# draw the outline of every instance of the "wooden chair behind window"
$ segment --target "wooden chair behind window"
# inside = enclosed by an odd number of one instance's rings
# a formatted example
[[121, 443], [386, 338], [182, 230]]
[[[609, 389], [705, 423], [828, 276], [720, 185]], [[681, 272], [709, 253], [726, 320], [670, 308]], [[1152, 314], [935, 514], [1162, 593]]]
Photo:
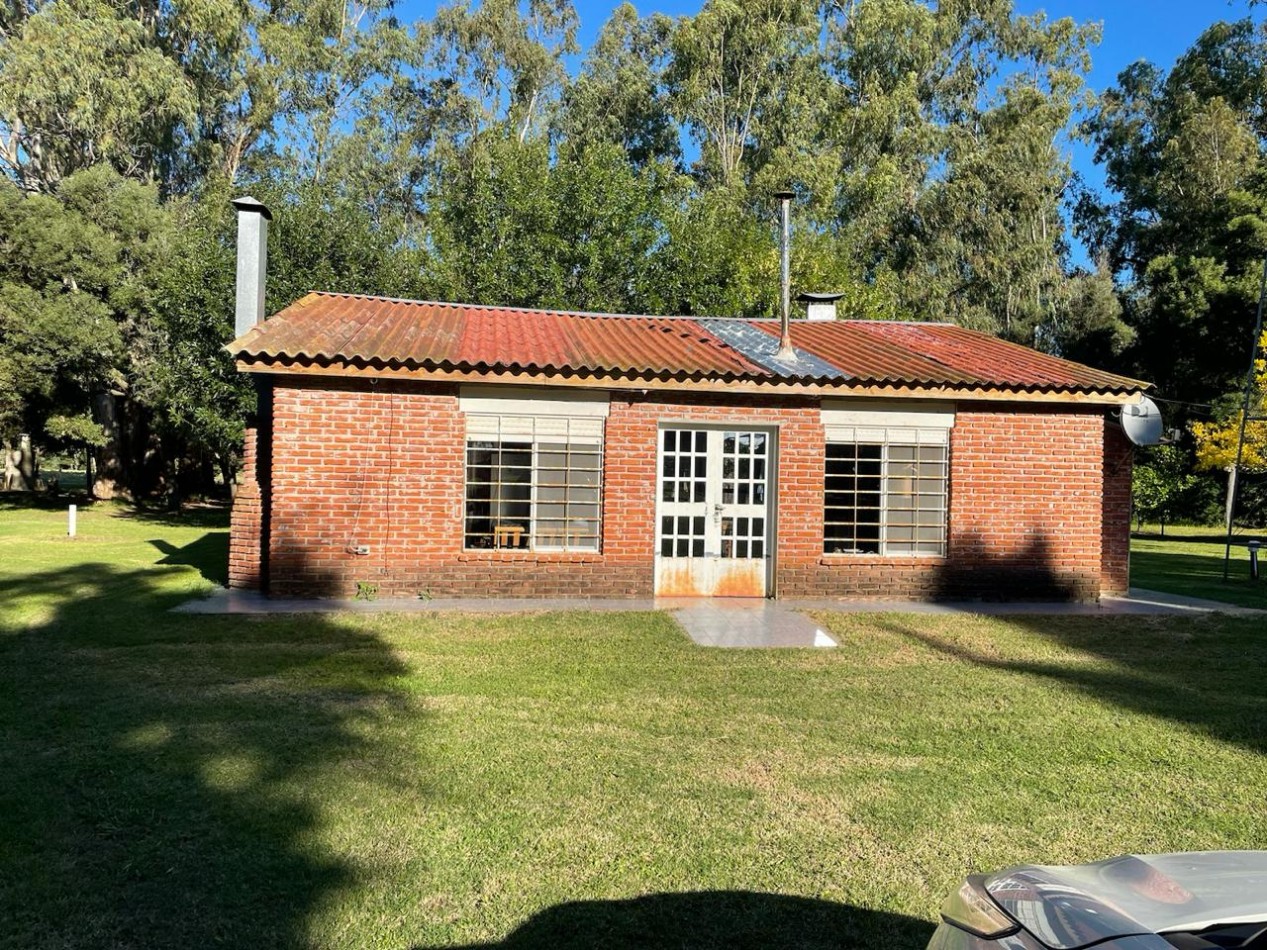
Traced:
[[523, 542], [524, 528], [520, 525], [495, 525], [494, 530], [494, 549], [511, 548], [520, 548]]

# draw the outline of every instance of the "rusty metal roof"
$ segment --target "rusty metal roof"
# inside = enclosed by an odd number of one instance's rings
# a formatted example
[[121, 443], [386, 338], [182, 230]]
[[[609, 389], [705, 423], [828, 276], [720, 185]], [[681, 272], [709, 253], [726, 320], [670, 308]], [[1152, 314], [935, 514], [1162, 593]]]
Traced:
[[1060, 359], [977, 332], [946, 324], [869, 321], [794, 322], [790, 333], [800, 358], [794, 365], [771, 359], [770, 337], [779, 335], [778, 321], [596, 314], [403, 300], [312, 292], [231, 343], [227, 349], [247, 367], [282, 370], [291, 365], [507, 370], [551, 374], [595, 374], [691, 380], [750, 380], [828, 384], [871, 384], [937, 387], [1120, 393], [1143, 390], [1148, 384]]
[[619, 316], [311, 293], [230, 344], [230, 351], [240, 358], [267, 361], [352, 362], [368, 364], [536, 369], [540, 370], [736, 376], [766, 373], [690, 319]]

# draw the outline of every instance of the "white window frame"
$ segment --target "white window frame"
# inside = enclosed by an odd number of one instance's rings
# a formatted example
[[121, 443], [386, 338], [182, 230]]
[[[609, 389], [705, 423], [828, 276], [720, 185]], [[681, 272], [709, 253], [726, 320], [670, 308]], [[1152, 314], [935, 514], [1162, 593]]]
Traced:
[[[603, 546], [603, 479], [605, 467], [604, 427], [610, 404], [606, 393], [582, 392], [488, 386], [463, 386], [458, 400], [465, 417], [462, 537], [464, 551], [514, 550], [547, 553], [601, 554]], [[469, 547], [467, 503], [471, 485], [471, 445], [479, 441], [501, 446], [526, 445], [531, 457], [529, 473], [528, 521], [525, 544], [500, 545], [495, 518], [489, 547]], [[546, 445], [563, 445], [567, 454], [562, 486], [542, 486], [542, 454], [558, 451], [542, 448]], [[539, 513], [542, 505], [564, 505], [562, 541], [558, 543], [543, 542], [540, 532], [544, 519]], [[567, 515], [571, 488], [593, 489], [595, 518], [571, 518]], [[571, 467], [572, 451], [597, 456], [597, 469]], [[564, 501], [540, 499], [541, 487], [563, 487]], [[572, 485], [573, 472], [593, 472], [594, 485]], [[571, 529], [572, 522], [593, 523], [595, 533], [573, 536]]]
[[[827, 458], [824, 452], [823, 554], [847, 557], [904, 557], [937, 558], [946, 556], [948, 546], [951, 460], [950, 453], [950, 431], [954, 424], [955, 410], [953, 404], [903, 401], [823, 400], [822, 413], [826, 444], [880, 445], [880, 488], [878, 552], [831, 551], [827, 528], [829, 523]], [[918, 538], [919, 529], [933, 527], [920, 521], [922, 511], [917, 504], [912, 525], [915, 536], [911, 540], [889, 538], [889, 530], [908, 526], [895, 524], [890, 517], [892, 501], [897, 497], [890, 487], [891, 480], [899, 477], [890, 473], [890, 466], [901, 462], [890, 457], [890, 449], [913, 447], [918, 465], [921, 447], [940, 447], [940, 519], [937, 542], [929, 542]], [[936, 550], [891, 550], [890, 546], [928, 546], [935, 543]], [[929, 477], [918, 473], [914, 477], [920, 480]]]

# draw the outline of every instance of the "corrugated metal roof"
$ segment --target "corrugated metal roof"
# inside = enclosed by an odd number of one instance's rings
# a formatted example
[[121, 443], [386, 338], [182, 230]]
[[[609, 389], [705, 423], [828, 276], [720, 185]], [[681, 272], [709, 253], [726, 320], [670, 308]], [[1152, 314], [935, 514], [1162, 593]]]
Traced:
[[852, 325], [870, 336], [918, 353], [974, 378], [988, 377], [998, 385], [1033, 386], [1038, 379], [1044, 386], [1099, 389], [1129, 388], [1146, 388], [1148, 384], [1099, 370], [1001, 340], [988, 334], [952, 325], [858, 321]]
[[424, 366], [517, 367], [546, 370], [596, 371], [684, 375], [745, 375], [766, 373], [690, 319], [574, 313], [312, 293], [272, 317], [229, 345], [232, 352], [241, 358], [261, 360], [337, 361]]
[[793, 362], [778, 358], [779, 340], [777, 335], [772, 336], [750, 322], [731, 318], [703, 318], [696, 321], [705, 329], [739, 352], [746, 358], [758, 364], [775, 375], [827, 379], [844, 379], [849, 377], [842, 370], [805, 349], [793, 346], [796, 358]]
[[[838, 368], [854, 381], [954, 385], [993, 384], [994, 380], [958, 371], [955, 367], [928, 357], [917, 350], [892, 343], [864, 331], [866, 323], [858, 321], [838, 321], [804, 322], [799, 321], [789, 326], [794, 346], [814, 353]], [[771, 337], [777, 337], [780, 331], [778, 321], [758, 321], [759, 326]]]
[[1099, 392], [1129, 392], [1147, 388], [1148, 384], [1060, 359], [977, 332], [945, 324], [868, 321], [794, 322], [790, 332], [799, 357], [795, 365], [776, 360], [778, 321], [612, 315], [399, 300], [313, 292], [267, 320], [227, 347], [239, 360], [252, 365], [337, 364], [415, 368], [504, 369], [560, 373], [600, 373], [676, 379], [749, 379], [827, 384], [844, 382], [920, 386]]

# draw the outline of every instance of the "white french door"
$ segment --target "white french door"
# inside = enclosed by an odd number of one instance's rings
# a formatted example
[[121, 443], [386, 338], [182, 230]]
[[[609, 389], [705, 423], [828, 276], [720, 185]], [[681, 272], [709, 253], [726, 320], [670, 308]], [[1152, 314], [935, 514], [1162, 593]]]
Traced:
[[660, 596], [767, 596], [769, 589], [769, 565], [772, 559], [770, 501], [772, 491], [773, 433], [765, 430], [682, 427], [663, 428], [660, 433], [657, 504], [656, 593]]

